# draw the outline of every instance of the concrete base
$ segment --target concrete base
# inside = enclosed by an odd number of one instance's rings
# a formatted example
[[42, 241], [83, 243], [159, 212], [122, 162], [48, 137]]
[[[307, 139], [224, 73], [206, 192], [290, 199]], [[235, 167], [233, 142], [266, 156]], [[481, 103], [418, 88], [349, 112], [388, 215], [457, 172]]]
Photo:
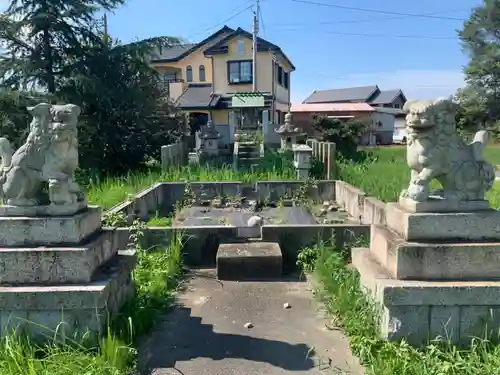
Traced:
[[283, 267], [281, 250], [279, 244], [267, 242], [243, 242], [241, 243], [229, 243], [219, 245], [216, 258], [217, 268], [217, 276], [219, 280], [260, 280], [270, 278], [277, 278], [281, 276]]
[[96, 233], [83, 244], [77, 247], [42, 247], [20, 248], [0, 248], [0, 284], [20, 285], [39, 284], [51, 285], [69, 283], [88, 283], [97, 269], [116, 254], [119, 246], [116, 242], [118, 239], [113, 229]]
[[72, 216], [30, 217], [0, 217], [0, 246], [7, 247], [15, 246], [18, 247], [46, 246], [57, 245], [74, 245], [79, 244], [86, 238], [94, 233], [101, 228], [101, 207], [91, 206], [88, 209]]
[[436, 198], [432, 198], [427, 201], [422, 202], [418, 202], [408, 198], [399, 198], [399, 205], [406, 210], [410, 212], [421, 213], [427, 212], [428, 213], [462, 212], [467, 212], [485, 210], [490, 209], [489, 201], [485, 200], [467, 201], [459, 201]]
[[483, 281], [500, 280], [500, 242], [477, 242], [473, 243], [459, 242], [445, 242], [441, 241], [431, 242], [407, 242], [402, 237], [383, 226], [373, 225], [371, 229], [371, 242], [370, 251], [375, 260], [387, 270], [392, 277], [402, 280], [458, 280], [465, 281], [478, 280]]
[[373, 259], [369, 249], [355, 248], [352, 252], [352, 260], [354, 267], [359, 271], [361, 284], [374, 299], [378, 306], [381, 306], [381, 336], [386, 339], [393, 340], [404, 339], [414, 346], [424, 345], [430, 340], [440, 337], [444, 341], [459, 345], [463, 344], [467, 345], [473, 337], [487, 337], [498, 341], [498, 331], [500, 327], [500, 282], [458, 281], [441, 282], [396, 280], [391, 278], [384, 268]]
[[54, 333], [64, 331], [64, 335], [82, 334], [88, 331], [99, 332], [107, 324], [109, 317], [118, 311], [122, 305], [134, 292], [131, 274], [135, 266], [136, 259], [134, 251], [122, 251], [97, 272], [91, 283], [77, 285], [37, 286], [0, 286], [0, 334], [8, 334], [14, 329], [19, 329], [33, 337], [41, 336], [52, 337]]
[[496, 239], [500, 238], [500, 211], [491, 209], [472, 212], [427, 213], [416, 213], [408, 211], [400, 205], [395, 203], [386, 203], [386, 218], [387, 226], [403, 237], [407, 241], [457, 240], [476, 241], [491, 239]]
[[86, 200], [83, 200], [72, 204], [60, 205], [54, 205], [54, 204], [43, 206], [14, 206], [8, 205], [0, 206], [0, 216], [11, 217], [15, 216], [18, 217], [50, 216], [65, 216], [74, 215], [79, 212], [84, 210], [87, 208], [88, 204]]

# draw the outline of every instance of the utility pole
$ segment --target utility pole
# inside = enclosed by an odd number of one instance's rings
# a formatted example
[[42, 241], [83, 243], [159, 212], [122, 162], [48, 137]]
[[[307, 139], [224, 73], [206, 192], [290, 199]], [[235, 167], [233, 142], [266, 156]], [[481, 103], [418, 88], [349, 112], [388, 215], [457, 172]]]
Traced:
[[256, 0], [256, 8], [253, 14], [253, 92], [257, 92], [257, 48], [258, 42], [257, 44], [258, 37], [259, 27], [260, 7], [259, 0]]

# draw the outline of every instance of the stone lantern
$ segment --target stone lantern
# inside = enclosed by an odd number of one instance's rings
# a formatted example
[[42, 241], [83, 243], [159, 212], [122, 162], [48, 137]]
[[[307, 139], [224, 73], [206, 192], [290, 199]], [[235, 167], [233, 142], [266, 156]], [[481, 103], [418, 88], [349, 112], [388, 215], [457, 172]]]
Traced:
[[221, 137], [220, 133], [216, 131], [216, 130], [210, 117], [206, 126], [200, 128], [201, 133], [200, 135], [201, 145], [201, 154], [208, 156], [218, 156], [219, 152], [218, 141]]
[[295, 127], [293, 124], [293, 116], [289, 111], [285, 116], [285, 124], [282, 125], [274, 131], [281, 136], [281, 150], [282, 152], [286, 150], [292, 150], [292, 146], [297, 143], [297, 137], [302, 134], [300, 128]]
[[297, 173], [297, 179], [302, 180], [307, 179], [309, 175], [309, 171], [311, 167], [312, 148], [306, 145], [294, 145], [292, 149], [294, 154], [294, 165], [296, 169]]

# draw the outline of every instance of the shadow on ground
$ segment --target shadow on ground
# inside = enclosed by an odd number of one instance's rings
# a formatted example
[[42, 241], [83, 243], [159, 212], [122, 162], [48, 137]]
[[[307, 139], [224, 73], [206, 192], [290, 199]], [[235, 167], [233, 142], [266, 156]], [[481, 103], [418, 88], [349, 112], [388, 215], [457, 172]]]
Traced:
[[255, 362], [261, 362], [290, 371], [306, 371], [316, 366], [310, 357], [314, 354], [311, 348], [305, 344], [294, 345], [280, 341], [265, 339], [245, 335], [214, 332], [212, 325], [202, 324], [201, 318], [191, 316], [191, 309], [183, 307], [178, 307], [169, 315], [169, 319], [163, 323], [162, 332], [168, 332], [169, 338], [163, 336], [159, 338], [165, 345], [159, 342], [149, 346], [148, 353], [143, 353], [147, 356], [143, 370], [147, 373], [156, 368], [175, 368], [176, 362], [187, 361], [198, 358], [209, 358], [216, 361], [229, 358], [243, 359]]

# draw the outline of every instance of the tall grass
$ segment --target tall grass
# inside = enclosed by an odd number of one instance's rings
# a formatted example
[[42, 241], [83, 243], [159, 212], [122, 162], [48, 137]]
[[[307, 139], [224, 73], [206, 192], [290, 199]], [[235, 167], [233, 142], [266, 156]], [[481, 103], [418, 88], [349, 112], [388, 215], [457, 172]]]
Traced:
[[360, 287], [358, 272], [347, 266], [347, 252], [340, 252], [328, 246], [321, 246], [317, 249], [319, 255], [315, 264], [315, 279], [320, 283], [316, 294], [325, 305], [336, 326], [342, 329], [348, 337], [352, 350], [360, 359], [367, 370], [367, 375], [495, 375], [500, 373], [500, 346], [494, 346], [486, 341], [477, 339], [472, 341], [470, 347], [465, 350], [460, 350], [453, 346], [432, 343], [422, 349], [414, 349], [405, 342], [388, 342], [378, 338], [378, 316], [374, 303], [367, 299]]
[[21, 334], [15, 332], [0, 339], [0, 375], [70, 375], [77, 374], [100, 375], [124, 375], [132, 373], [136, 352], [134, 345], [138, 337], [147, 334], [160, 317], [173, 304], [176, 289], [183, 270], [181, 259], [182, 234], [172, 236], [168, 247], [148, 251], [138, 248], [138, 263], [132, 277], [136, 286], [136, 295], [124, 305], [120, 314], [111, 322], [106, 335], [95, 345], [89, 346], [85, 337], [78, 341], [69, 339], [62, 341], [55, 332], [47, 332], [48, 335], [54, 334], [54, 339], [41, 344], [33, 342]]
[[[339, 163], [337, 170], [338, 172], [337, 178], [350, 184], [360, 189], [370, 196], [373, 196], [385, 202], [397, 201], [400, 193], [403, 189], [407, 187], [410, 180], [410, 170], [406, 163], [406, 148], [402, 147], [386, 147], [382, 148], [371, 149], [372, 157], [367, 159], [367, 161], [362, 163], [349, 162]], [[493, 208], [500, 208], [500, 184], [497, 183], [487, 195], [487, 197]], [[490, 162], [500, 164], [500, 147], [486, 147], [485, 154]], [[434, 182], [433, 186], [437, 187], [440, 185]]]
[[206, 165], [194, 165], [169, 168], [165, 170], [153, 168], [140, 172], [133, 172], [121, 177], [92, 178], [87, 182], [86, 191], [89, 202], [108, 209], [134, 195], [140, 191], [159, 182], [208, 181], [241, 181], [245, 183], [253, 183], [260, 180], [291, 180], [296, 179], [296, 173], [289, 156], [268, 152], [259, 167], [251, 171], [235, 171], [231, 165], [212, 166]]

